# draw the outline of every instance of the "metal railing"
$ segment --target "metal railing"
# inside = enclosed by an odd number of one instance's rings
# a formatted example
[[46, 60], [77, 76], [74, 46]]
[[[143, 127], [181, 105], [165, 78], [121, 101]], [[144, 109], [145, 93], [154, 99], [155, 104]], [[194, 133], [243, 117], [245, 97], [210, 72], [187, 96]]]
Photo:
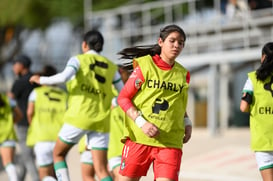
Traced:
[[96, 12], [87, 12], [87, 27], [100, 29], [103, 33], [105, 37], [105, 51], [111, 56], [115, 56], [116, 52], [125, 47], [141, 44], [152, 44], [156, 42], [159, 31], [164, 25], [172, 23], [180, 25], [185, 31], [188, 37], [184, 53], [187, 54], [198, 54], [219, 51], [228, 51], [236, 48], [245, 49], [259, 46], [269, 39], [273, 37], [273, 8], [252, 11], [248, 10], [242, 13], [242, 16], [232, 19], [227, 19], [227, 16], [221, 12], [220, 5], [220, 0], [214, 0], [212, 7], [198, 7], [202, 1], [198, 0], [171, 0], [169, 1], [158, 1], [150, 3], [139, 4], [119, 7], [115, 9]]

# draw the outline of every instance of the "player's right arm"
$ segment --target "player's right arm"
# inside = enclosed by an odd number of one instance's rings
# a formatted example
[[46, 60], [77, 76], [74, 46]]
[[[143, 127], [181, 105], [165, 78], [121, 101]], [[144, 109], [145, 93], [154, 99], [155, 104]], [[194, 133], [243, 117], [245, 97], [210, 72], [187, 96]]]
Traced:
[[142, 129], [142, 130], [146, 135], [150, 137], [154, 137], [158, 135], [159, 131], [157, 127], [153, 124], [147, 121], [142, 115], [140, 111], [134, 105], [132, 101], [133, 98], [140, 88], [144, 81], [145, 81], [142, 73], [140, 67], [136, 67], [125, 84], [118, 97], [118, 103], [120, 106], [132, 120], [134, 120], [137, 126]]
[[61, 72], [52, 76], [43, 76], [35, 75], [31, 77], [29, 81], [32, 83], [42, 84], [47, 85], [51, 85], [63, 83], [67, 82], [69, 80], [73, 79], [73, 78], [77, 72], [79, 68], [80, 64], [77, 58], [75, 57], [71, 57], [73, 58], [70, 58], [64, 70]]
[[244, 86], [242, 93], [243, 93], [240, 104], [240, 110], [243, 112], [249, 112], [250, 105], [252, 102], [253, 90], [253, 86], [251, 80], [248, 78]]
[[141, 71], [139, 67], [136, 67], [125, 84], [123, 88], [119, 94], [118, 99], [118, 103], [121, 108], [126, 112], [131, 119], [135, 120], [138, 114], [138, 110], [134, 107], [134, 105], [132, 101], [133, 98], [136, 94], [140, 88], [143, 82], [144, 82], [144, 78]]

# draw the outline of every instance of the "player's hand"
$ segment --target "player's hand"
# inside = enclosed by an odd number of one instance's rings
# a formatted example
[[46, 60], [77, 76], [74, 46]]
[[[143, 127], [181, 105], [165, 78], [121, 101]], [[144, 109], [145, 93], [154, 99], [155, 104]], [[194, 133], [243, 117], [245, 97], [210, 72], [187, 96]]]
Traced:
[[185, 125], [185, 134], [183, 139], [183, 143], [186, 143], [190, 140], [192, 132], [192, 126], [191, 125], [187, 125], [186, 127]]
[[142, 126], [141, 130], [142, 128], [142, 130], [147, 136], [152, 138], [158, 136], [160, 134], [159, 130], [154, 124], [147, 122]]
[[33, 83], [40, 84], [40, 76], [38, 75], [34, 75], [30, 77], [29, 82], [33, 84]]

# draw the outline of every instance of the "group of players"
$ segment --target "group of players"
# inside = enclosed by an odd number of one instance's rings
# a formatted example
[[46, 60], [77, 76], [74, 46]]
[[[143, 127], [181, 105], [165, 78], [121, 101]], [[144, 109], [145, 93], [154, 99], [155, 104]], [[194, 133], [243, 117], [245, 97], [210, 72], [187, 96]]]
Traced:
[[[178, 180], [178, 175], [182, 154], [182, 145], [190, 139], [192, 126], [186, 112], [187, 94], [189, 79], [189, 72], [174, 60], [182, 51], [186, 38], [184, 31], [178, 25], [170, 25], [163, 28], [155, 45], [148, 46], [127, 48], [119, 52], [121, 59], [132, 59], [131, 63], [121, 63], [117, 65], [99, 53], [103, 50], [104, 40], [102, 34], [96, 30], [89, 31], [84, 35], [81, 48], [83, 53], [72, 57], [68, 61], [66, 66], [62, 72], [58, 73], [55, 68], [49, 65], [44, 67], [42, 71], [34, 75], [24, 70], [29, 69], [31, 62], [27, 56], [16, 57], [13, 67], [15, 73], [22, 79], [24, 78], [33, 90], [29, 90], [25, 111], [19, 110], [13, 100], [18, 100], [19, 94], [28, 88], [14, 84], [8, 98], [1, 93], [2, 105], [1, 112], [7, 116], [1, 120], [0, 124], [6, 127], [7, 132], [13, 134], [1, 134], [1, 148], [9, 148], [8, 154], [3, 155], [3, 162], [10, 180], [15, 181], [20, 180], [13, 161], [16, 136], [13, 124], [24, 116], [26, 117], [29, 125], [26, 131], [25, 142], [28, 148], [33, 148], [39, 173], [38, 179], [31, 173], [33, 180], [70, 180], [66, 161], [66, 157], [69, 151], [75, 144], [79, 143], [79, 151], [81, 155], [82, 180], [86, 181], [98, 179], [103, 181], [120, 180], [138, 180], [147, 173], [152, 162], [154, 166], [155, 179], [164, 180]], [[152, 86], [148, 85], [150, 81], [155, 82], [162, 81], [168, 88]], [[55, 85], [66, 83], [66, 91]], [[180, 87], [179, 91], [175, 87]], [[12, 119], [13, 114], [16, 119]]]
[[[103, 48], [104, 40], [102, 34], [96, 30], [92, 30], [85, 33], [82, 43], [82, 54], [71, 57], [63, 71], [59, 73], [51, 66], [45, 66], [40, 73], [33, 75], [29, 72], [31, 61], [27, 56], [21, 56], [14, 60], [13, 71], [21, 78], [15, 81], [9, 94], [0, 94], [0, 145], [2, 161], [10, 181], [21, 181], [25, 174], [18, 174], [14, 161], [15, 148], [17, 137], [14, 128], [16, 122], [18, 141], [22, 155], [22, 160], [34, 181], [38, 180], [47, 181], [47, 180], [70, 181], [66, 157], [70, 149], [78, 142], [81, 155], [82, 180], [87, 181], [99, 180], [104, 181], [118, 180], [123, 181], [137, 181], [146, 174], [153, 163], [154, 180], [161, 181], [178, 181], [182, 155], [183, 144], [190, 140], [192, 131], [192, 124], [186, 112], [190, 75], [187, 69], [175, 61], [185, 46], [186, 36], [183, 30], [178, 26], [173, 24], [162, 27], [156, 44], [147, 46], [138, 46], [124, 49], [118, 53], [122, 59], [129, 59], [130, 63], [122, 63], [118, 66], [108, 59], [100, 54]], [[272, 113], [260, 111], [271, 109], [272, 100], [273, 43], [269, 42], [263, 46], [260, 68], [248, 74], [249, 77], [244, 87], [240, 108], [242, 112], [250, 112], [250, 126], [252, 137], [251, 145], [255, 153], [258, 165], [264, 181], [273, 181], [273, 160]], [[30, 151], [33, 147], [39, 171], [39, 175], [35, 173], [36, 165], [31, 160]], [[66, 92], [56, 85], [66, 83]]]

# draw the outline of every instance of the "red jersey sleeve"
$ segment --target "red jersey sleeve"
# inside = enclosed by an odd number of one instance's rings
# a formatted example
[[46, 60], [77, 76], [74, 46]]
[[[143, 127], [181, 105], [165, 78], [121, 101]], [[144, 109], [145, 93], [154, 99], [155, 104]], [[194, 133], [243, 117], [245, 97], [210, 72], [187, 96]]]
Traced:
[[134, 106], [131, 100], [135, 95], [137, 93], [141, 86], [144, 81], [144, 79], [143, 75], [139, 66], [134, 69], [134, 70], [127, 81], [119, 94], [118, 99], [118, 103], [121, 108], [126, 112], [130, 107]]
[[190, 82], [190, 72], [188, 71], [186, 76], [186, 80], [189, 85]]

